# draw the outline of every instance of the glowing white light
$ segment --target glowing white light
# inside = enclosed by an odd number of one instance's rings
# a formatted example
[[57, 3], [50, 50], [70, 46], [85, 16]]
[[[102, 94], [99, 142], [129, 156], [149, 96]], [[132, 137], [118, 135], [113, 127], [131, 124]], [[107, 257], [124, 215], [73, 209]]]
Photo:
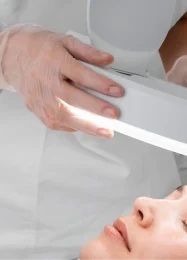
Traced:
[[90, 113], [86, 111], [77, 108], [71, 107], [72, 112], [78, 117], [83, 120], [93, 123], [97, 126], [112, 130], [125, 135], [139, 140], [150, 144], [170, 151], [185, 155], [187, 156], [187, 144], [153, 133], [139, 128], [120, 121], [118, 120], [110, 119]]
[[187, 156], [187, 144], [153, 133], [139, 128], [120, 121], [119, 120], [109, 119], [78, 108], [76, 108], [66, 103], [62, 100], [58, 98], [57, 98], [61, 104], [62, 103], [64, 104], [63, 105], [68, 107], [68, 110], [76, 117], [82, 120], [95, 124], [97, 127], [102, 128], [108, 129], [125, 135], [144, 142], [176, 153], [182, 154]]

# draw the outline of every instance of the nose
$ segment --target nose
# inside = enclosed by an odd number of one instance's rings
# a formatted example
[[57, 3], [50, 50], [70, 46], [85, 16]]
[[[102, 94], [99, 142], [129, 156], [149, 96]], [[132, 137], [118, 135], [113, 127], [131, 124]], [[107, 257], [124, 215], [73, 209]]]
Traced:
[[138, 224], [139, 225], [144, 228], [148, 228], [152, 225], [154, 218], [154, 200], [149, 198], [143, 197], [136, 199], [134, 203], [133, 215], [135, 218]]

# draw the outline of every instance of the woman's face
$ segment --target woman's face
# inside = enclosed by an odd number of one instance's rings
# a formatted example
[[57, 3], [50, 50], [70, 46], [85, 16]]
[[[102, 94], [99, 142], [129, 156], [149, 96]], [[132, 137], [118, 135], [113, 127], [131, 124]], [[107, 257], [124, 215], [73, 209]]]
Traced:
[[120, 217], [115, 221], [113, 226], [106, 226], [100, 236], [82, 247], [80, 254], [80, 259], [153, 259], [187, 259], [187, 185], [175, 191], [163, 200], [159, 200], [148, 198], [138, 198], [135, 202], [133, 212], [128, 217]]

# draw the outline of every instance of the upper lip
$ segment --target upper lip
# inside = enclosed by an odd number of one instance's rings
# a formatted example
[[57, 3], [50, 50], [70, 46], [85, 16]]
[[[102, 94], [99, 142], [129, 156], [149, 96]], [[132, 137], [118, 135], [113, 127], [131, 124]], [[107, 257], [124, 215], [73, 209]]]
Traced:
[[113, 226], [120, 232], [122, 236], [129, 251], [131, 251], [131, 247], [130, 247], [128, 235], [126, 224], [124, 223], [125, 222], [119, 219], [118, 219], [114, 222]]

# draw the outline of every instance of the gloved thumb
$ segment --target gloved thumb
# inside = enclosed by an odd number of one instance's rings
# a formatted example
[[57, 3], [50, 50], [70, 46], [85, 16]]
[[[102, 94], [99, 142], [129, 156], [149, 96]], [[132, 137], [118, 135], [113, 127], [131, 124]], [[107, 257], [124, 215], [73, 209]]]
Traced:
[[174, 64], [170, 71], [166, 74], [165, 79], [170, 82], [186, 87], [187, 87], [187, 55], [184, 55], [177, 59]]

